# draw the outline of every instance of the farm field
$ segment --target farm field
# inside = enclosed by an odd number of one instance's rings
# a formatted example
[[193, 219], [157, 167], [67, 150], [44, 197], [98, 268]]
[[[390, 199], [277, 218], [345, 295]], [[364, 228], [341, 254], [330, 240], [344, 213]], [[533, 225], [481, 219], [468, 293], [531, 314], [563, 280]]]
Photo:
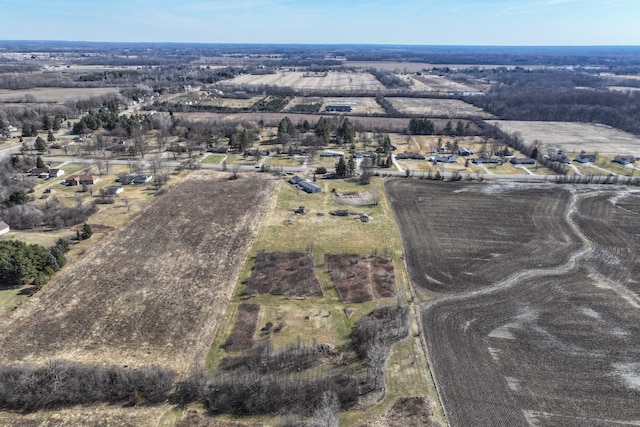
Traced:
[[375, 98], [359, 97], [294, 97], [287, 105], [287, 110], [292, 111], [296, 105], [313, 104], [321, 104], [320, 113], [324, 113], [326, 105], [347, 105], [352, 107], [352, 114], [385, 114], [384, 109], [376, 102]]
[[[278, 350], [295, 343], [313, 341], [341, 349], [349, 343], [349, 334], [356, 323], [373, 309], [395, 305], [397, 301], [410, 299], [406, 273], [400, 258], [400, 241], [388, 203], [382, 191], [382, 181], [374, 178], [369, 186], [361, 186], [349, 180], [317, 180], [324, 192], [317, 194], [302, 193], [283, 179], [278, 185], [277, 195], [272, 201], [254, 243], [228, 310], [222, 322], [207, 359], [209, 369], [227, 366], [238, 354], [232, 346], [237, 340], [244, 349], [249, 339], [258, 344], [267, 340]], [[392, 347], [386, 374], [387, 391], [379, 403], [371, 402], [341, 414], [341, 425], [360, 426], [364, 420], [374, 418], [392, 406], [398, 397], [425, 396], [421, 402], [429, 410], [420, 419], [442, 418], [425, 362], [422, 358], [416, 318], [412, 315], [410, 323], [411, 336]], [[339, 217], [328, 214], [337, 209], [347, 209], [353, 213], [367, 213], [371, 219], [368, 223], [361, 222], [358, 215]], [[362, 367], [347, 356], [348, 371], [358, 372]], [[323, 362], [323, 370], [334, 369], [335, 359], [329, 358]], [[308, 213], [296, 216], [294, 210], [303, 205]], [[260, 307], [257, 323], [254, 315], [255, 306]], [[314, 277], [318, 280], [322, 293], [317, 287]]]
[[200, 172], [192, 174], [148, 206], [130, 223], [106, 236], [83, 254], [80, 259], [65, 268], [35, 296], [0, 321], [2, 325], [0, 359], [6, 363], [21, 361], [41, 362], [43, 357], [57, 358], [92, 363], [113, 363], [133, 366], [158, 364], [180, 370], [203, 359], [242, 266], [237, 261], [246, 255], [273, 189], [273, 181], [261, 176], [247, 176], [231, 182], [226, 176]]
[[487, 85], [482, 84], [472, 85], [461, 83], [442, 76], [425, 74], [425, 75], [398, 76], [409, 83], [410, 92], [419, 92], [438, 93], [445, 94], [451, 92], [480, 92], [487, 89]]
[[37, 88], [17, 90], [0, 89], [0, 103], [30, 102], [31, 103], [57, 103], [62, 104], [67, 101], [88, 98], [108, 94], [118, 94], [119, 88], [68, 88], [48, 87], [46, 88]]
[[[417, 289], [450, 293], [421, 305], [422, 321], [430, 363], [449, 424], [459, 426], [492, 425], [564, 425], [569, 426], [634, 424], [640, 422], [640, 412], [636, 404], [640, 371], [637, 362], [639, 355], [640, 287], [633, 278], [638, 274], [637, 254], [640, 244], [635, 233], [640, 212], [640, 192], [619, 188], [524, 185], [498, 185], [439, 183], [392, 180], [386, 185], [404, 238], [405, 253], [416, 254], [407, 258], [409, 272]], [[497, 222], [513, 244], [503, 240], [499, 245], [510, 252], [506, 256], [494, 250], [502, 238], [495, 226]], [[493, 276], [475, 274], [470, 265], [483, 272], [481, 263], [497, 271]], [[512, 210], [513, 198], [528, 200], [529, 206]], [[450, 264], [443, 275], [438, 257], [450, 257]], [[455, 240], [464, 256], [450, 252], [448, 244]], [[439, 219], [439, 211], [450, 213], [449, 226]], [[531, 213], [526, 221], [517, 220], [520, 209]], [[477, 279], [465, 288], [465, 276], [471, 273]], [[459, 209], [455, 211], [449, 201], [455, 196]], [[414, 244], [428, 239], [432, 246]], [[468, 220], [477, 224], [475, 230], [468, 226]], [[536, 252], [536, 245], [544, 248], [545, 253]]]
[[570, 198], [570, 191], [549, 185], [494, 185], [406, 180], [388, 180], [385, 186], [397, 217], [402, 235], [409, 273], [413, 283], [420, 289], [431, 292], [448, 293], [477, 290], [488, 287], [516, 273], [521, 267], [514, 259], [526, 258], [533, 266], [549, 268], [564, 263], [579, 245], [579, 241], [563, 217]]
[[391, 102], [396, 109], [404, 113], [411, 114], [420, 114], [427, 117], [445, 117], [454, 119], [471, 117], [492, 118], [492, 115], [474, 106], [463, 101], [450, 99], [420, 98], [412, 98], [388, 97], [387, 100]]
[[540, 140], [544, 147], [556, 147], [568, 152], [604, 153], [640, 156], [640, 138], [626, 132], [611, 128], [583, 123], [557, 122], [513, 121], [500, 120], [491, 122], [507, 133], [512, 134], [518, 131], [526, 143], [531, 144], [536, 140]]
[[383, 90], [384, 86], [371, 74], [362, 72], [356, 73], [335, 72], [331, 71], [326, 73], [300, 72], [293, 72], [287, 71], [274, 74], [258, 75], [242, 75], [224, 83], [237, 87], [250, 86], [248, 87], [263, 86], [289, 87], [296, 90], [305, 91], [326, 91], [339, 90], [343, 92], [354, 91], [374, 91]]

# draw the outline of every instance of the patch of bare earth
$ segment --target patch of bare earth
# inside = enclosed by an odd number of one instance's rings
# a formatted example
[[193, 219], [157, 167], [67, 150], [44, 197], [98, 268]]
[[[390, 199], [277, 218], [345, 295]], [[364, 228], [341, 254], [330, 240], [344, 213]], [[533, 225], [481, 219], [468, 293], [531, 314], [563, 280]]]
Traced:
[[253, 338], [257, 324], [258, 319], [260, 312], [260, 304], [241, 304], [238, 309], [238, 316], [231, 333], [225, 343], [225, 350], [228, 352], [244, 351], [250, 349], [254, 344], [254, 340]]
[[339, 205], [366, 206], [374, 204], [374, 196], [372, 193], [365, 191], [349, 191], [345, 192], [335, 192], [335, 203]]
[[101, 363], [134, 366], [157, 364], [180, 371], [193, 364], [204, 360], [217, 327], [229, 301], [236, 281], [274, 189], [274, 181], [258, 176], [244, 176], [231, 182], [221, 175], [200, 171], [190, 175], [151, 204], [127, 225], [103, 238], [77, 262], [66, 267], [42, 290], [0, 323], [0, 363], [11, 363], [21, 361], [40, 362], [45, 358], [56, 358], [88, 363]]
[[315, 274], [312, 257], [309, 253], [297, 252], [258, 252], [256, 262], [251, 276], [246, 281], [246, 294], [263, 294], [284, 295], [296, 297], [317, 296], [322, 296], [321, 286]]
[[395, 296], [396, 282], [393, 264], [391, 260], [375, 256], [369, 256], [353, 254], [326, 254], [326, 261], [337, 291], [342, 301], [346, 303], [359, 303], [376, 299]]
[[379, 417], [359, 426], [361, 427], [396, 427], [419, 426], [432, 426], [434, 427], [439, 425], [435, 419], [427, 399], [423, 397], [404, 397], [396, 400], [392, 407]]

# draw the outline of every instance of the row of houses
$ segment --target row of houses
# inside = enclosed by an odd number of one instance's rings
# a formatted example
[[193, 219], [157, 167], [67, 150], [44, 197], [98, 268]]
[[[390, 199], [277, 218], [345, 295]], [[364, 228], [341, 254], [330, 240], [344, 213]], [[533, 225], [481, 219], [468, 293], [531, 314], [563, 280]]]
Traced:
[[64, 170], [57, 168], [33, 168], [28, 175], [32, 176], [45, 179], [56, 178], [61, 176], [64, 174]]
[[315, 193], [320, 193], [322, 188], [313, 183], [298, 176], [293, 176], [287, 181], [291, 184], [296, 186], [300, 189], [310, 194]]
[[74, 175], [70, 176], [65, 179], [64, 184], [68, 186], [85, 185], [94, 185], [100, 181], [100, 177], [95, 175], [81, 174], [79, 175]]

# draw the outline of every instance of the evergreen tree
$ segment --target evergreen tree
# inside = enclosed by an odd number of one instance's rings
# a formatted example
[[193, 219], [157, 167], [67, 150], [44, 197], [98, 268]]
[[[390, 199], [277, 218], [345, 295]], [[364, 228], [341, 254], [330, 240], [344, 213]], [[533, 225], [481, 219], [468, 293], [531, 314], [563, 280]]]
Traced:
[[335, 166], [336, 174], [339, 177], [343, 177], [347, 176], [347, 166], [344, 159], [344, 156], [340, 156], [338, 161]]
[[349, 176], [353, 176], [355, 172], [355, 161], [353, 157], [350, 157], [347, 163], [347, 175]]
[[88, 239], [93, 235], [92, 230], [89, 224], [85, 223], [80, 233], [80, 240], [84, 240]]
[[42, 169], [46, 168], [46, 166], [44, 162], [40, 156], [37, 156], [36, 159], [36, 168]]
[[534, 147], [532, 150], [530, 157], [530, 158], [537, 159], [539, 152], [537, 147]]
[[47, 141], [51, 142], [55, 141], [55, 137], [52, 131], [50, 130], [49, 129], [47, 137]]
[[47, 151], [47, 146], [46, 142], [42, 138], [38, 136], [36, 139], [35, 144], [35, 149], [39, 152], [43, 152]]

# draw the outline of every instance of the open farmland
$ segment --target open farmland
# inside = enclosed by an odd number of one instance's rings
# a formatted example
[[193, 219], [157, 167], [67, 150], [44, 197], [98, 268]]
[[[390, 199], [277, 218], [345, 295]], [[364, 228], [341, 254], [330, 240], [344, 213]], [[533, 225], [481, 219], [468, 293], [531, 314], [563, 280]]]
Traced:
[[393, 180], [386, 183], [386, 189], [392, 202], [404, 240], [405, 253], [411, 279], [416, 286], [428, 291], [449, 293], [483, 288], [505, 279], [522, 268], [515, 260], [524, 259], [538, 267], [552, 267], [566, 261], [580, 243], [563, 217], [571, 194], [561, 187], [515, 185], [511, 186], [427, 181]]
[[419, 114], [428, 117], [445, 117], [454, 119], [459, 118], [475, 117], [484, 118], [492, 118], [491, 114], [485, 112], [481, 109], [474, 106], [463, 101], [450, 99], [420, 98], [402, 98], [390, 97], [386, 99], [392, 103], [393, 107], [403, 113], [410, 114]]
[[63, 104], [67, 101], [82, 99], [109, 94], [116, 94], [119, 92], [118, 88], [70, 88], [49, 87], [45, 88], [35, 88], [19, 90], [0, 89], [0, 103], [30, 102], [33, 103], [58, 103]]
[[334, 72], [319, 73], [309, 72], [295, 72], [283, 71], [275, 74], [255, 75], [245, 75], [239, 76], [225, 83], [237, 87], [251, 87], [266, 86], [287, 87], [301, 91], [334, 91], [338, 90], [342, 92], [357, 91], [374, 91], [383, 90], [384, 86], [371, 74], [362, 72], [358, 73]]
[[452, 80], [443, 76], [433, 75], [417, 75], [415, 76], [398, 76], [403, 80], [407, 81], [412, 92], [446, 93], [455, 92], [476, 92], [486, 90], [487, 85], [477, 84], [479, 85], [472, 85], [459, 82]]
[[579, 153], [584, 150], [588, 153], [607, 153], [640, 156], [640, 138], [629, 133], [608, 127], [584, 123], [564, 122], [509, 121], [500, 120], [491, 122], [505, 132], [511, 134], [518, 132], [527, 144], [531, 144], [538, 139], [546, 147], [556, 147], [566, 151]]
[[132, 222], [105, 237], [73, 264], [64, 269], [42, 290], [3, 320], [0, 335], [0, 359], [4, 362], [26, 361], [41, 362], [44, 357], [95, 363], [113, 363], [132, 366], [159, 364], [180, 370], [203, 360], [220, 318], [230, 298], [245, 257], [273, 190], [274, 182], [266, 178], [248, 176], [234, 181], [227, 180], [225, 176], [199, 172], [191, 175], [141, 212]]
[[[409, 271], [416, 285], [429, 290], [445, 290], [451, 294], [422, 305], [421, 309], [427, 349], [436, 382], [450, 425], [461, 426], [489, 425], [598, 426], [640, 423], [640, 410], [636, 403], [639, 395], [640, 289], [634, 279], [638, 273], [637, 253], [640, 246], [636, 230], [640, 213], [640, 194], [623, 188], [603, 190], [599, 188], [461, 184], [415, 182], [408, 188], [403, 180], [394, 180], [387, 185], [404, 240]], [[468, 266], [473, 264], [481, 273], [483, 266], [497, 270], [495, 276], [482, 275], [471, 285], [465, 287], [465, 274], [474, 273]], [[495, 223], [500, 223], [510, 239], [499, 244], [509, 252], [503, 255], [492, 253], [500, 239], [496, 233]], [[442, 252], [454, 258], [443, 275], [438, 258]], [[408, 216], [408, 212], [422, 212], [422, 229]], [[511, 211], [514, 199], [526, 199], [530, 205]], [[449, 212], [451, 225], [447, 227], [438, 217], [437, 211]], [[456, 256], [448, 246], [454, 240], [467, 257]], [[519, 210], [531, 211], [528, 221], [509, 221], [520, 216]], [[456, 198], [459, 210], [452, 210], [451, 197]], [[481, 247], [492, 252], [478, 259]], [[477, 230], [467, 227], [472, 218]], [[433, 245], [415, 244], [428, 239]], [[536, 252], [536, 244], [545, 250]], [[446, 227], [446, 234], [437, 230]]]

